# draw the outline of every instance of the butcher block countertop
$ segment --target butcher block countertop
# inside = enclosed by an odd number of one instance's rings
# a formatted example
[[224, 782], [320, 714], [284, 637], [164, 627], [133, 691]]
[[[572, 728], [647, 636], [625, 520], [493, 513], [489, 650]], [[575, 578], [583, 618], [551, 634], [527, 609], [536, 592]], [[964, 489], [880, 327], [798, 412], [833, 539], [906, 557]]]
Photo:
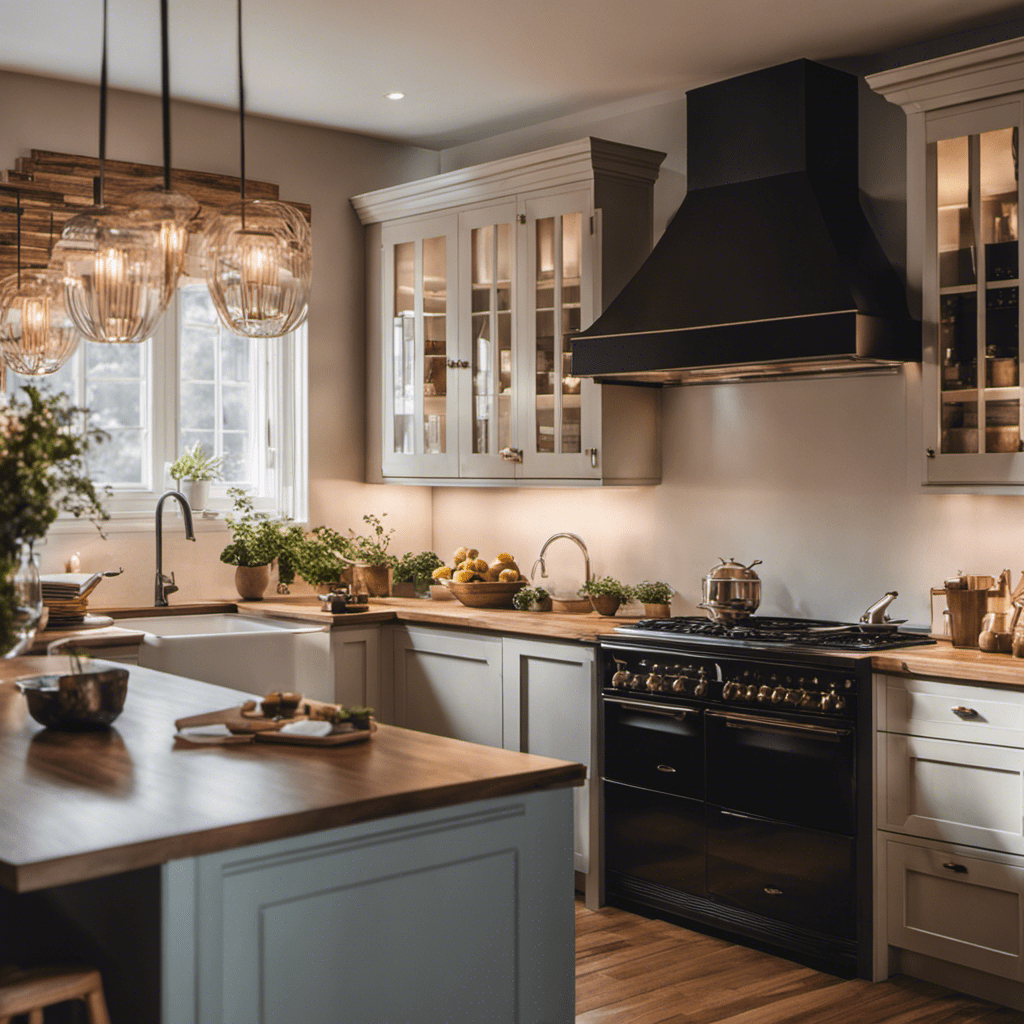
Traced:
[[14, 891], [26, 891], [98, 877], [167, 861], [389, 816], [547, 788], [581, 785], [586, 775], [583, 765], [448, 739], [384, 725], [366, 742], [329, 749], [255, 744], [196, 747], [174, 741], [174, 720], [182, 716], [238, 705], [239, 692], [132, 666], [125, 709], [109, 732], [73, 733], [44, 730], [28, 716], [25, 700], [12, 681], [33, 674], [66, 671], [66, 657], [0, 660], [0, 884]]

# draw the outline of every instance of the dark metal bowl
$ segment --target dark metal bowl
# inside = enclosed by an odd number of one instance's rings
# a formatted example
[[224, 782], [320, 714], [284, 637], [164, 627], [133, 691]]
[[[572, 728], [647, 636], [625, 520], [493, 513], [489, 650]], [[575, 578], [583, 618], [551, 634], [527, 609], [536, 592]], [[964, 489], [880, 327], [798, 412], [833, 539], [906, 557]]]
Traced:
[[122, 712], [126, 696], [129, 674], [128, 669], [109, 669], [101, 672], [84, 673], [79, 675], [49, 675], [19, 681], [17, 685], [26, 698], [29, 712], [33, 718], [43, 726], [54, 729], [83, 731], [108, 728]]

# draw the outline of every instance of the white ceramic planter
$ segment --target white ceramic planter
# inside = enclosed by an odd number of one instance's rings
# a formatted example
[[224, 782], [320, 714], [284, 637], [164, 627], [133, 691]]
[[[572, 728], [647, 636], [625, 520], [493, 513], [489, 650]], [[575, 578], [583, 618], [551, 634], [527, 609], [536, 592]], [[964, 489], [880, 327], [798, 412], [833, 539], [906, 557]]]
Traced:
[[181, 480], [180, 489], [186, 498], [193, 512], [202, 512], [207, 506], [209, 498], [210, 480]]

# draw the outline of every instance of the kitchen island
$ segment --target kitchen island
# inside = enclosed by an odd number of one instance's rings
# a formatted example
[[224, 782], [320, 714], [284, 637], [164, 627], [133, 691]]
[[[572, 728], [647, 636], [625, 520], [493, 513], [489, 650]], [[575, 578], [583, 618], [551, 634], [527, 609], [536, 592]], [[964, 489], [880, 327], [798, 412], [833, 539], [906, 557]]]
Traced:
[[0, 962], [91, 958], [105, 973], [114, 1021], [202, 1024], [293, 1023], [299, 1005], [303, 1022], [466, 1021], [570, 1022], [573, 1017], [573, 880], [571, 787], [583, 782], [583, 766], [384, 726], [366, 743], [327, 750], [257, 745], [194, 747], [173, 740], [174, 719], [238, 703], [238, 692], [133, 667], [125, 710], [108, 734], [53, 733], [32, 722], [12, 678], [53, 669], [46, 659], [15, 659], [0, 665], [0, 886]]

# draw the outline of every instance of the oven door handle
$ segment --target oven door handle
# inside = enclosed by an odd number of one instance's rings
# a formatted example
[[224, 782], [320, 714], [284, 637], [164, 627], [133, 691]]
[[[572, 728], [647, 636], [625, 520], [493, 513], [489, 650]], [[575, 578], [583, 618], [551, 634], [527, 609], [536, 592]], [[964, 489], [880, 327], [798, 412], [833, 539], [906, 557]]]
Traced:
[[707, 711], [708, 716], [724, 719], [727, 728], [780, 732], [809, 732], [833, 742], [838, 742], [844, 737], [851, 735], [852, 729], [840, 729], [808, 723], [790, 722], [772, 718]]
[[604, 702], [656, 715], [674, 718], [679, 720], [683, 719], [688, 715], [701, 713], [699, 708], [683, 707], [664, 708], [640, 701], [636, 701], [613, 697], [604, 697]]

